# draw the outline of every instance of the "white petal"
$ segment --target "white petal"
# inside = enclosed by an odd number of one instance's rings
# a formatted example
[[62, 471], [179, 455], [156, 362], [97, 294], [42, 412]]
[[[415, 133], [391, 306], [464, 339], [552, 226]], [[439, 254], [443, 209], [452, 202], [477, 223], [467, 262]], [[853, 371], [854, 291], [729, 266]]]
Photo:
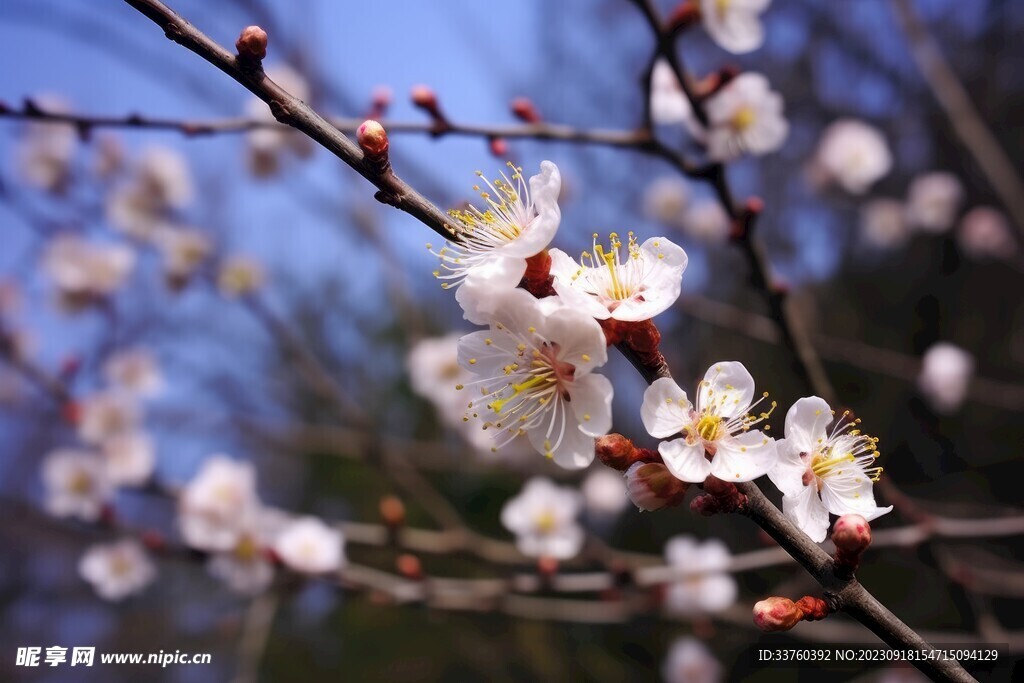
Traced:
[[804, 489], [803, 478], [809, 466], [800, 456], [801, 450], [794, 444], [793, 440], [788, 438], [775, 441], [778, 454], [778, 459], [774, 467], [768, 471], [768, 477], [781, 492], [787, 495], [795, 495]]
[[832, 422], [832, 415], [830, 407], [824, 400], [816, 396], [798, 399], [787, 413], [785, 421], [785, 433], [786, 439], [799, 452], [811, 453], [815, 451], [826, 435], [827, 426]]
[[501, 251], [509, 255], [528, 257], [538, 253], [548, 246], [558, 230], [561, 216], [558, 200], [561, 189], [561, 177], [557, 166], [549, 161], [542, 161], [540, 173], [529, 179], [530, 197], [537, 215], [516, 239], [504, 246]]
[[818, 495], [816, 486], [812, 483], [795, 494], [786, 494], [783, 498], [783, 511], [786, 516], [815, 542], [820, 542], [825, 539], [829, 523], [828, 511]]
[[712, 471], [712, 464], [706, 460], [703, 444], [700, 440], [692, 445], [688, 444], [686, 439], [680, 438], [672, 441], [661, 442], [658, 449], [666, 466], [674, 476], [683, 481], [693, 483], [702, 483]]
[[550, 272], [554, 278], [553, 286], [558, 296], [567, 307], [577, 310], [591, 317], [599, 319], [607, 319], [610, 315], [608, 309], [596, 298], [574, 285], [573, 277], [578, 273], [580, 267], [573, 259], [563, 252], [557, 249], [550, 249], [549, 253], [552, 259]]
[[735, 603], [738, 593], [738, 585], [731, 575], [723, 573], [706, 575], [699, 581], [699, 608], [705, 612], [718, 612], [728, 608]]
[[[502, 344], [508, 343], [506, 339], [487, 330], [482, 330], [462, 336], [458, 342], [458, 362], [460, 366], [474, 375], [478, 375], [482, 377], [498, 377], [503, 376], [503, 368], [516, 360], [515, 351], [503, 348]], [[476, 394], [466, 394], [467, 398], [462, 403], [471, 400]]]
[[751, 430], [726, 439], [718, 440], [717, 451], [711, 462], [711, 474], [724, 481], [737, 482], [751, 481], [767, 473], [776, 464], [778, 457], [774, 439], [766, 436], [761, 431]]
[[527, 431], [528, 440], [538, 452], [544, 455], [550, 455], [559, 466], [568, 469], [580, 469], [586, 467], [593, 461], [595, 454], [595, 446], [594, 437], [585, 434], [579, 429], [569, 406], [561, 405], [556, 410], [567, 412], [564, 433], [561, 429], [561, 413], [554, 417], [556, 421], [555, 428], [549, 432], [549, 422], [545, 421]]
[[476, 324], [488, 324], [500, 309], [501, 293], [517, 287], [526, 270], [526, 263], [524, 259], [492, 254], [479, 265], [472, 268], [467, 274], [467, 278], [456, 290], [456, 299], [463, 309], [465, 319]]
[[591, 372], [593, 368], [603, 366], [607, 361], [607, 342], [599, 323], [585, 313], [569, 308], [563, 308], [545, 315], [537, 325], [538, 334], [545, 340], [556, 343], [559, 347], [557, 356], [560, 361], [572, 364], [575, 368], [575, 377], [578, 378]]
[[855, 464], [850, 464], [848, 469], [841, 475], [835, 474], [823, 479], [821, 493], [822, 501], [829, 512], [838, 516], [854, 513], [864, 516], [866, 520], [870, 521], [891, 511], [893, 506], [883, 508], [877, 507], [874, 499], [871, 479], [866, 475]]
[[730, 418], [745, 413], [750, 406], [754, 392], [754, 380], [742, 363], [733, 361], [719, 361], [709, 368], [700, 387], [697, 402], [697, 410], [702, 413], [704, 409], [713, 404], [721, 407], [715, 412], [720, 416]]
[[603, 375], [589, 374], [573, 381], [569, 387], [570, 400], [569, 404], [579, 424], [579, 429], [585, 434], [595, 437], [605, 435], [610, 431], [612, 423], [611, 407], [613, 395], [613, 386], [609, 379]]
[[684, 391], [670, 378], [658, 378], [645, 391], [641, 411], [641, 417], [644, 425], [650, 435], [656, 438], [665, 438], [678, 434], [690, 421], [689, 414], [692, 408]]

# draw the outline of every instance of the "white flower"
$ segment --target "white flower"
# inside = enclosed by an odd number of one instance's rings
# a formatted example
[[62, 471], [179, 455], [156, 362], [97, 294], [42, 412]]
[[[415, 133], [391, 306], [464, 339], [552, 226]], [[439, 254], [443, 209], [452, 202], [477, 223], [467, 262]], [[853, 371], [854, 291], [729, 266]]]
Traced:
[[723, 673], [721, 664], [704, 644], [697, 640], [689, 637], [683, 637], [674, 642], [664, 663], [662, 673], [665, 683], [720, 683]]
[[622, 244], [616, 233], [611, 233], [607, 252], [597, 241], [597, 233], [593, 237], [593, 253], [583, 252], [579, 264], [559, 249], [551, 249], [551, 274], [554, 278], [553, 287], [567, 307], [578, 310], [598, 319], [611, 318], [622, 321], [640, 321], [650, 319], [669, 308], [680, 295], [682, 276], [687, 264], [686, 252], [665, 237], [652, 237], [639, 246], [630, 231], [625, 260], [621, 256]]
[[160, 393], [163, 388], [163, 378], [156, 360], [147, 350], [139, 348], [121, 351], [110, 357], [104, 365], [103, 369], [105, 377], [110, 384], [133, 395], [141, 397], [152, 397]]
[[760, 14], [765, 12], [771, 0], [700, 0], [701, 15], [706, 29], [714, 41], [722, 48], [735, 54], [747, 53], [759, 48], [764, 43], [764, 29], [760, 19]]
[[859, 420], [848, 421], [846, 412], [830, 431], [827, 426], [833, 422], [833, 412], [825, 401], [818, 397], [807, 397], [798, 400], [787, 413], [785, 424], [785, 438], [778, 442], [779, 460], [768, 477], [783, 494], [783, 512], [816, 543], [824, 540], [829, 526], [829, 515], [859, 514], [869, 521], [889, 512], [893, 507], [881, 508], [876, 506], [872, 486], [883, 470], [873, 464], [877, 457], [876, 440], [855, 428]]
[[259, 262], [249, 257], [241, 255], [234, 255], [225, 259], [221, 265], [218, 274], [218, 286], [222, 294], [231, 297], [245, 296], [254, 293], [262, 287], [266, 278], [265, 271]]
[[661, 57], [654, 64], [651, 75], [650, 112], [652, 120], [655, 125], [666, 125], [685, 124], [689, 127], [696, 125], [695, 118], [691, 105], [669, 63]]
[[1001, 211], [989, 206], [979, 206], [968, 211], [961, 220], [957, 236], [959, 245], [967, 255], [977, 259], [1010, 259], [1016, 254], [1017, 245], [1006, 217]]
[[484, 428], [493, 428], [497, 433], [496, 448], [525, 433], [535, 449], [565, 467], [582, 468], [593, 460], [595, 452], [594, 438], [606, 434], [611, 427], [612, 384], [607, 378], [591, 372], [607, 361], [606, 340], [599, 325], [589, 314], [561, 306], [555, 297], [539, 301], [520, 288], [501, 292], [491, 297], [496, 310], [489, 331], [480, 331], [464, 336], [459, 343], [459, 363], [480, 378], [464, 386], [479, 389], [481, 395], [467, 404], [475, 417], [483, 413]]
[[888, 198], [880, 198], [871, 200], [862, 206], [860, 217], [860, 229], [862, 237], [869, 245], [882, 249], [893, 249], [905, 244], [909, 237], [909, 228], [906, 218], [906, 209], [903, 203], [897, 200]]
[[133, 397], [123, 392], [111, 390], [94, 393], [81, 401], [77, 432], [82, 441], [91, 444], [99, 444], [110, 438], [134, 431], [140, 422], [141, 414], [139, 406]]
[[535, 477], [528, 481], [519, 495], [508, 501], [501, 511], [501, 523], [516, 536], [516, 545], [520, 552], [529, 557], [546, 557], [563, 560], [573, 558], [583, 545], [584, 533], [576, 521], [582, 502], [580, 493], [570, 487], [559, 487], [546, 478]]
[[92, 166], [93, 172], [102, 180], [106, 181], [112, 179], [123, 169], [125, 160], [125, 152], [123, 144], [120, 138], [113, 135], [99, 135], [95, 141], [95, 155]]
[[114, 227], [133, 237], [148, 239], [169, 220], [170, 213], [187, 205], [192, 199], [194, 193], [191, 174], [186, 160], [178, 151], [165, 147], [152, 147], [143, 151], [135, 165], [133, 176], [128, 182], [113, 191], [107, 202], [107, 216]]
[[[440, 259], [440, 268], [434, 272], [444, 288], [458, 287], [456, 298], [462, 304], [466, 319], [477, 324], [486, 324], [487, 314], [492, 311], [485, 297], [465, 297], [465, 287], [477, 287], [488, 292], [516, 287], [526, 272], [526, 259], [537, 254], [547, 247], [557, 231], [561, 216], [558, 200], [562, 182], [557, 166], [549, 161], [542, 161], [540, 173], [525, 181], [521, 169], [508, 164], [513, 171], [511, 180], [504, 174], [492, 183], [478, 173], [487, 187], [474, 186], [486, 203], [483, 211], [471, 205], [466, 210], [451, 210], [448, 215], [454, 220], [452, 228], [455, 238], [434, 254]], [[481, 306], [480, 311], [466, 304], [470, 298]]]
[[84, 580], [91, 584], [98, 595], [106, 600], [118, 601], [143, 590], [156, 578], [156, 568], [141, 544], [133, 539], [124, 539], [113, 543], [92, 545], [83, 555], [78, 565], [79, 573]]
[[581, 486], [581, 490], [588, 513], [599, 518], [614, 517], [624, 510], [629, 502], [626, 492], [626, 484], [622, 474], [605, 467], [599, 467], [586, 476]]
[[109, 502], [112, 492], [111, 484], [107, 476], [103, 463], [97, 455], [87, 452], [68, 449], [57, 449], [46, 456], [42, 466], [42, 476], [46, 492], [46, 508], [52, 514], [59, 517], [73, 517], [92, 522], [99, 518], [105, 505]]
[[315, 517], [303, 517], [287, 525], [274, 542], [274, 550], [284, 563], [292, 569], [301, 572], [315, 574], [334, 571], [345, 565], [342, 532], [331, 528]]
[[46, 249], [43, 260], [43, 268], [56, 287], [63, 304], [72, 310], [112, 294], [119, 289], [130, 274], [135, 264], [135, 253], [123, 245], [91, 243], [75, 235], [63, 234], [52, 239]]
[[689, 188], [685, 181], [676, 176], [662, 176], [650, 183], [644, 193], [643, 206], [646, 215], [664, 225], [671, 226], [676, 226], [681, 224], [684, 212], [689, 202]]
[[199, 230], [179, 227], [164, 226], [154, 233], [153, 242], [164, 258], [164, 272], [173, 284], [184, 284], [213, 252], [213, 245], [209, 237]]
[[[251, 171], [257, 177], [268, 177], [274, 175], [280, 171], [288, 155], [303, 157], [308, 156], [314, 149], [312, 142], [308, 137], [286, 126], [256, 128], [247, 134], [247, 160]], [[276, 65], [267, 69], [267, 76], [288, 92], [301, 100], [306, 101], [310, 99], [311, 91], [308, 83], [303, 76], [287, 65]], [[246, 106], [246, 112], [252, 118], [258, 121], [277, 124], [276, 119], [267, 104], [258, 98], [252, 97]]]
[[[709, 474], [724, 481], [743, 482], [752, 480], [768, 472], [777, 459], [775, 440], [752, 427], [767, 418], [775, 407], [774, 401], [768, 412], [757, 415], [748, 414], [767, 394], [753, 403], [754, 385], [752, 377], [741, 363], [729, 361], [712, 364], [699, 385], [696, 406], [691, 405], [685, 392], [670, 378], [659, 378], [645, 392], [640, 414], [648, 433], [657, 438], [665, 438], [681, 434], [682, 438], [660, 442], [659, 452], [670, 471], [681, 480], [693, 483], [703, 482]], [[713, 456], [710, 463], [705, 456], [705, 452]]]
[[682, 228], [685, 234], [707, 244], [723, 244], [729, 236], [731, 228], [731, 220], [718, 200], [706, 199], [695, 203], [684, 214], [682, 220]]
[[227, 550], [235, 547], [243, 530], [247, 529], [260, 507], [255, 488], [255, 470], [250, 463], [233, 461], [226, 456], [219, 455], [211, 458], [205, 462], [194, 479], [190, 481], [183, 491], [179, 503], [179, 522], [184, 540], [189, 546], [202, 550], [219, 551]]
[[771, 89], [766, 77], [759, 73], [745, 72], [730, 81], [707, 100], [706, 109], [709, 128], [706, 139], [709, 158], [718, 161], [728, 161], [745, 154], [762, 155], [775, 151], [781, 147], [788, 135], [789, 126], [783, 114], [784, 103], [782, 97]]
[[836, 182], [850, 194], [863, 194], [877, 181], [886, 175], [892, 167], [892, 156], [885, 138], [879, 130], [860, 120], [842, 119], [831, 123], [822, 134], [817, 153], [817, 161], [830, 179]]
[[107, 476], [114, 485], [137, 486], [145, 483], [153, 473], [156, 463], [155, 448], [151, 439], [143, 432], [129, 432], [115, 435], [102, 442], [101, 451], [106, 468]]
[[918, 380], [918, 386], [932, 408], [941, 414], [952, 414], [960, 407], [966, 397], [970, 382], [973, 375], [975, 362], [973, 356], [963, 349], [947, 342], [940, 342], [933, 345], [925, 352]]
[[665, 550], [666, 560], [679, 578], [668, 586], [666, 597], [666, 607], [675, 614], [688, 615], [717, 612], [728, 608], [735, 602], [738, 592], [737, 583], [728, 572], [731, 559], [731, 554], [723, 542], [714, 538], [701, 543], [692, 536], [675, 536], [667, 542]]
[[908, 191], [907, 209], [908, 219], [913, 227], [927, 233], [943, 233], [949, 230], [953, 225], [964, 196], [963, 186], [956, 176], [947, 172], [932, 172], [917, 177], [912, 182]]
[[[33, 121], [26, 124], [18, 150], [18, 167], [23, 178], [31, 185], [50, 192], [60, 192], [65, 189], [71, 174], [71, 164], [78, 146], [78, 134], [74, 127], [68, 124], [42, 121]], [[34, 101], [44, 111], [55, 114], [65, 114], [70, 112], [70, 108], [66, 102], [50, 96], [42, 96]]]
[[253, 595], [261, 592], [268, 587], [274, 576], [273, 566], [265, 555], [261, 540], [257, 534], [251, 531], [243, 531], [234, 546], [230, 550], [213, 554], [207, 564], [207, 568], [211, 575], [225, 583], [234, 592], [245, 595]]

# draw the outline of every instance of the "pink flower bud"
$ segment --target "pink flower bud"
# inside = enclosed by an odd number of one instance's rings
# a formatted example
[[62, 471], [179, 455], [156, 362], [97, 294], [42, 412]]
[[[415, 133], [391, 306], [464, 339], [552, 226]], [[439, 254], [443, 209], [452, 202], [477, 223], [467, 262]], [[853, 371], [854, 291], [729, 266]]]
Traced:
[[507, 156], [508, 150], [508, 143], [504, 138], [496, 137], [489, 138], [489, 147], [492, 155], [496, 157], [503, 158]]
[[425, 85], [417, 85], [412, 88], [410, 95], [414, 105], [432, 112], [437, 109], [438, 103], [436, 94], [432, 89]]
[[357, 130], [357, 141], [364, 153], [371, 157], [378, 158], [387, 154], [389, 146], [389, 140], [386, 132], [381, 124], [373, 120], [367, 120], [362, 123]]
[[786, 631], [791, 629], [803, 619], [803, 613], [793, 601], [783, 597], [770, 597], [756, 603], [753, 609], [753, 620], [756, 627], [765, 632], [771, 632]]
[[627, 494], [632, 502], [640, 509], [649, 511], [680, 505], [685, 497], [688, 485], [675, 477], [664, 464], [656, 463], [635, 462], [626, 472]]
[[406, 511], [403, 502], [395, 496], [388, 495], [381, 498], [379, 505], [379, 512], [382, 519], [385, 524], [391, 528], [402, 526], [406, 518]]
[[832, 540], [838, 551], [855, 555], [861, 554], [870, 545], [872, 537], [870, 525], [865, 518], [857, 514], [847, 514], [839, 518], [834, 524], [832, 534]]
[[511, 110], [514, 115], [521, 120], [527, 123], [539, 123], [541, 119], [540, 115], [532, 101], [525, 97], [518, 97], [513, 100], [511, 104]]
[[260, 61], [266, 56], [268, 40], [267, 34], [263, 29], [258, 26], [247, 26], [241, 33], [236, 43], [237, 54], [241, 59], [251, 61]]

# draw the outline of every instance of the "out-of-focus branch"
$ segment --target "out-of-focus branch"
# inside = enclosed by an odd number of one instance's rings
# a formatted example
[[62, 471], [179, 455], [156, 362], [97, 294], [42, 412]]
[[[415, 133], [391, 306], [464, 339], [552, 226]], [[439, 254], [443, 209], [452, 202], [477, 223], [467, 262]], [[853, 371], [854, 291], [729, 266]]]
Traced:
[[908, 42], [913, 59], [956, 134], [982, 171], [1012, 217], [1019, 230], [1024, 231], [1024, 180], [971, 100], [967, 91], [943, 55], [941, 49], [914, 7], [913, 0], [893, 0], [894, 8]]

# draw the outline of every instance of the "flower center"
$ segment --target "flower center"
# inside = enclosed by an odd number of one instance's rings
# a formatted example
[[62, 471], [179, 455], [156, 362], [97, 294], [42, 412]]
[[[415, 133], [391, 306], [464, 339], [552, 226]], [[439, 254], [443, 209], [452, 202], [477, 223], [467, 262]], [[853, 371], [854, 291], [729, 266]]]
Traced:
[[716, 12], [720, 15], [725, 15], [728, 11], [731, 5], [731, 0], [715, 0], [714, 4]]
[[534, 520], [534, 524], [537, 531], [542, 534], [548, 534], [555, 530], [557, 522], [555, 515], [550, 509], [546, 509], [537, 514]]
[[[624, 262], [621, 256], [621, 248], [623, 244], [615, 232], [609, 234], [609, 246], [607, 250], [597, 242], [597, 233], [593, 235], [593, 253], [583, 251], [580, 260], [582, 266], [572, 278], [573, 282], [583, 276], [583, 287], [592, 294], [618, 302], [630, 299], [643, 290], [642, 280], [643, 262], [641, 251], [632, 232], [628, 233], [627, 256]], [[608, 307], [613, 310], [617, 303]]]
[[739, 108], [734, 115], [732, 121], [733, 128], [738, 132], [743, 132], [749, 129], [756, 121], [756, 115], [754, 110], [751, 106], [747, 105]]
[[723, 418], [716, 415], [706, 414], [697, 421], [696, 429], [701, 438], [706, 441], [716, 441], [721, 434], [723, 422]]
[[93, 488], [93, 484], [92, 479], [89, 474], [83, 471], [77, 471], [70, 480], [68, 487], [71, 493], [82, 495], [90, 493]]
[[246, 562], [250, 562], [254, 560], [258, 551], [258, 546], [253, 537], [245, 533], [239, 540], [234, 549], [234, 555], [239, 561]]

